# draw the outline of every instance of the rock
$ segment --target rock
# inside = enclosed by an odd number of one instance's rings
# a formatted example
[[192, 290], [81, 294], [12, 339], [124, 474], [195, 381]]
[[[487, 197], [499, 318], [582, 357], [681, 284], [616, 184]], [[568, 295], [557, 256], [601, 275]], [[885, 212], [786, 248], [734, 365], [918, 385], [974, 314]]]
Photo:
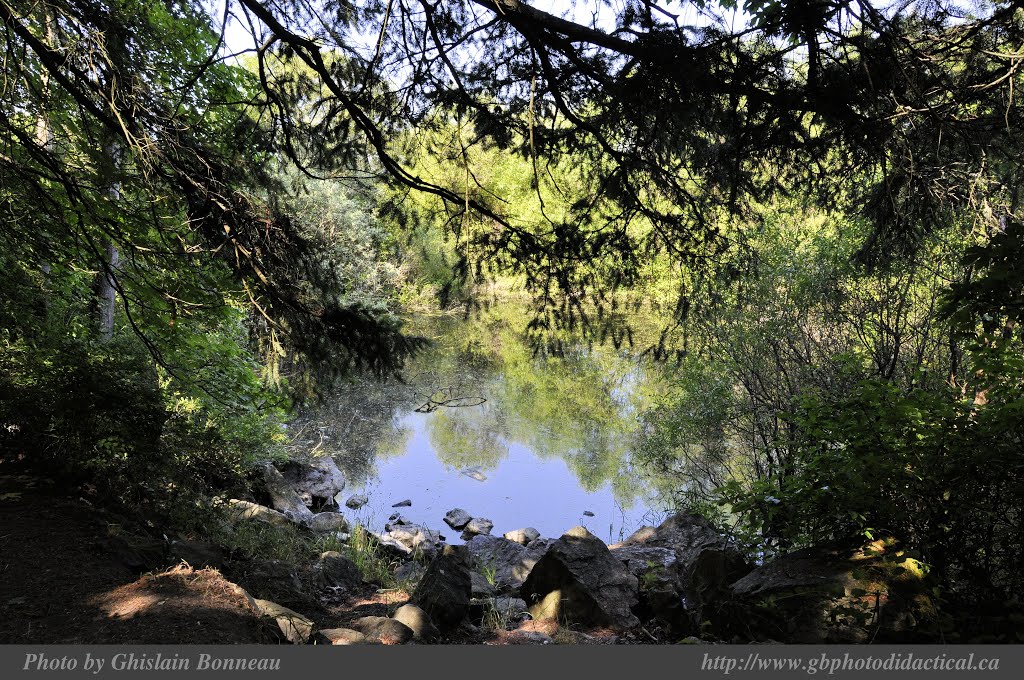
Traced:
[[465, 528], [473, 518], [467, 511], [459, 508], [455, 508], [447, 512], [444, 518], [444, 522], [450, 526], [453, 530], [461, 530]]
[[454, 630], [462, 621], [468, 612], [471, 593], [471, 578], [468, 566], [469, 559], [465, 550], [455, 546], [446, 546], [441, 554], [435, 557], [429, 564], [410, 601], [425, 611], [430, 618], [442, 633]]
[[638, 582], [621, 561], [612, 556], [605, 544], [582, 527], [576, 527], [554, 542], [543, 556], [534, 566], [521, 589], [522, 596], [530, 606], [530, 612], [534, 619], [548, 619], [565, 620], [584, 625], [606, 626], [615, 629], [629, 629], [639, 625], [639, 621], [630, 611], [638, 602]]
[[378, 644], [376, 640], [372, 640], [362, 633], [358, 631], [347, 628], [321, 629], [316, 636], [316, 642], [328, 645], [351, 645]]
[[366, 495], [351, 495], [345, 502], [345, 506], [353, 510], [358, 509], [367, 504], [369, 500]]
[[312, 620], [292, 610], [268, 600], [254, 599], [255, 609], [263, 616], [273, 618], [286, 638], [294, 644], [306, 644], [312, 635], [314, 624]]
[[640, 611], [654, 618], [675, 632], [682, 634], [692, 630], [692, 622], [685, 598], [685, 584], [681, 578], [678, 558], [675, 552], [669, 548], [638, 545], [629, 545], [610, 549], [611, 554], [622, 562], [630, 572], [638, 579], [639, 589]]
[[473, 570], [470, 574], [471, 578], [471, 595], [475, 598], [489, 598], [495, 595], [497, 591], [494, 585], [482, 574]]
[[376, 539], [378, 545], [385, 553], [389, 553], [400, 558], [407, 558], [413, 553], [412, 549], [395, 539], [388, 533], [383, 533], [367, 532]]
[[684, 512], [672, 516], [656, 528], [643, 527], [618, 546], [612, 546], [612, 554], [622, 560], [633, 574], [639, 578], [643, 608], [677, 634], [696, 634], [702, 622], [712, 615], [709, 610], [728, 598], [729, 584], [750, 571], [750, 567], [734, 543], [723, 535], [708, 521], [699, 515]]
[[474, 518], [463, 528], [462, 537], [463, 540], [468, 540], [477, 535], [490, 535], [494, 523], [487, 519], [481, 518]]
[[321, 533], [338, 532], [345, 532], [349, 530], [349, 525], [344, 516], [336, 512], [322, 512], [313, 515], [308, 522], [308, 527], [315, 532]]
[[293, 524], [292, 520], [282, 513], [262, 505], [239, 499], [232, 499], [228, 501], [229, 518], [235, 521], [246, 520], [256, 520], [280, 527], [287, 527]]
[[385, 534], [410, 550], [410, 554], [417, 553], [427, 556], [431, 556], [439, 550], [443, 545], [438, 532], [415, 524], [401, 525], [389, 524], [389, 531]]
[[492, 609], [503, 621], [517, 623], [529, 617], [528, 607], [526, 601], [520, 598], [510, 597], [497, 597], [492, 602]]
[[474, 570], [483, 573], [493, 572], [492, 580], [498, 591], [508, 593], [519, 589], [534, 566], [554, 541], [535, 541], [526, 547], [507, 539], [486, 535], [478, 535], [467, 541], [466, 548], [472, 556]]
[[[628, 537], [621, 545], [626, 545], [642, 543], [650, 539], [656, 534], [657, 530], [654, 526], [643, 526]], [[614, 548], [619, 546], [609, 546]]]
[[541, 534], [534, 528], [528, 527], [508, 532], [504, 534], [504, 538], [524, 546], [539, 538]]
[[414, 524], [410, 520], [406, 518], [399, 513], [393, 513], [388, 519], [388, 521], [385, 526], [385, 531], [389, 531], [396, 526], [406, 526]]
[[425, 567], [420, 563], [416, 561], [409, 561], [401, 564], [394, 570], [395, 579], [399, 582], [406, 582], [417, 583], [422, 577], [425, 572]]
[[310, 507], [331, 506], [335, 504], [335, 496], [343, 490], [346, 482], [344, 475], [332, 458], [324, 456], [310, 459], [306, 461], [289, 461], [282, 466], [281, 473], [284, 480], [301, 499], [304, 504]]
[[820, 644], [824, 643], [899, 642], [938, 641], [937, 630], [930, 628], [937, 620], [924, 565], [901, 549], [898, 542], [878, 540], [856, 549], [836, 545], [804, 549], [777, 558], [755, 569], [732, 585], [733, 598], [730, 609], [720, 612], [716, 622], [723, 633], [745, 633], [745, 638], [770, 639], [786, 643]]
[[406, 625], [394, 619], [376, 616], [367, 616], [355, 620], [349, 623], [351, 628], [363, 634], [369, 639], [388, 645], [404, 644], [413, 638], [413, 631]]
[[395, 612], [393, 619], [405, 625], [412, 631], [414, 639], [419, 640], [429, 640], [437, 637], [438, 632], [428, 616], [422, 609], [415, 605], [411, 604], [405, 604]]
[[313, 567], [315, 583], [321, 588], [327, 587], [340, 588], [351, 590], [362, 584], [362, 574], [356, 564], [336, 551], [323, 552]]
[[412, 500], [406, 499], [398, 502], [392, 505], [393, 508], [404, 507], [410, 507], [412, 504]]
[[305, 525], [312, 518], [313, 514], [304, 501], [279, 471], [270, 462], [263, 465], [263, 478], [265, 487], [274, 508], [290, 519]]

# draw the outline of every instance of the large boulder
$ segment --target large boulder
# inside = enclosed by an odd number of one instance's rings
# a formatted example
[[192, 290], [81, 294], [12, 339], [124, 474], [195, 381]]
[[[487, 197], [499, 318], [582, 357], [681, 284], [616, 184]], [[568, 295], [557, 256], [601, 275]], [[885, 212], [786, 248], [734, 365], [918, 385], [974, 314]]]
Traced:
[[930, 598], [926, 567], [891, 540], [879, 540], [857, 548], [834, 545], [800, 550], [777, 558], [755, 569], [732, 585], [732, 597], [729, 608], [719, 613], [717, 624], [722, 633], [794, 643], [816, 644], [825, 643], [895, 642], [928, 641], [936, 620], [936, 612]]
[[681, 577], [678, 557], [673, 550], [662, 547], [649, 547], [641, 545], [631, 545], [610, 549], [611, 554], [623, 563], [627, 570], [638, 579], [639, 591], [639, 606], [636, 612], [645, 618], [653, 618], [666, 627], [678, 634], [689, 633], [691, 629], [690, 612], [687, 607], [685, 583]]
[[544, 555], [534, 566], [521, 589], [522, 597], [530, 606], [530, 612], [534, 619], [556, 619], [584, 625], [605, 626], [617, 629], [629, 629], [639, 625], [639, 621], [631, 610], [638, 602], [638, 579], [628, 571], [623, 563], [612, 555], [605, 544], [582, 527], [575, 527], [553, 543]]
[[291, 483], [271, 463], [265, 463], [262, 469], [264, 485], [268, 496], [274, 509], [280, 512], [293, 521], [306, 525], [313, 518], [313, 513], [293, 487]]
[[686, 634], [698, 632], [701, 624], [712, 615], [709, 611], [728, 596], [730, 584], [750, 571], [750, 567], [733, 541], [720, 533], [709, 521], [699, 515], [683, 512], [670, 517], [656, 528], [645, 526], [621, 544], [612, 546], [611, 551], [639, 580], [642, 612], [653, 617], [677, 633]]
[[468, 566], [469, 559], [464, 548], [460, 546], [445, 546], [444, 550], [431, 561], [416, 588], [409, 602], [423, 610], [442, 633], [452, 631], [462, 622], [469, 610], [471, 594], [471, 578]]
[[333, 459], [325, 456], [310, 459], [306, 461], [289, 461], [282, 466], [281, 475], [290, 488], [297, 494], [305, 505], [309, 507], [336, 506], [335, 496], [343, 490], [345, 485], [345, 477]]
[[466, 548], [470, 553], [474, 570], [486, 576], [488, 581], [492, 583], [498, 592], [511, 593], [519, 589], [531, 571], [547, 550], [549, 542], [536, 541], [527, 547], [507, 539], [486, 535], [477, 535], [467, 541]]

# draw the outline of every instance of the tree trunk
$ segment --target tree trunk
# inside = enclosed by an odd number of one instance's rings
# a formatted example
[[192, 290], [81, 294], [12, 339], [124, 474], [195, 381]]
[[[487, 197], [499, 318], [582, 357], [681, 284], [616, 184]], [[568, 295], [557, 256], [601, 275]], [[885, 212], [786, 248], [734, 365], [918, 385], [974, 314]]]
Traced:
[[[116, 276], [119, 262], [119, 252], [112, 242], [106, 241], [96, 290], [97, 312], [97, 336], [101, 343], [108, 343], [113, 337], [116, 314], [117, 294]], [[116, 176], [120, 163], [119, 146], [112, 142], [108, 147], [111, 174], [108, 191], [111, 203], [116, 207], [121, 197], [121, 188]]]

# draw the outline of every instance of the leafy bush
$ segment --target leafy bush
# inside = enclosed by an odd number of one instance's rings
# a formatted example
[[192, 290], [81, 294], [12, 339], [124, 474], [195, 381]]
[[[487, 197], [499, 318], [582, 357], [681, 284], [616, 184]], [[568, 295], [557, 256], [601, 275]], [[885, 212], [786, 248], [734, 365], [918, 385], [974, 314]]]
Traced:
[[860, 382], [850, 394], [837, 398], [816, 394], [806, 396], [796, 410], [785, 417], [799, 432], [791, 461], [748, 488], [733, 480], [720, 489], [720, 502], [741, 518], [749, 540], [787, 548], [880, 535], [895, 536], [920, 552], [932, 569], [954, 588], [985, 598], [1003, 599], [1022, 584], [1018, 555], [1024, 546], [1021, 519], [1023, 468], [1019, 453], [1021, 422], [1013, 417], [1024, 403], [1020, 394], [1011, 402], [981, 406], [953, 391], [914, 390], [906, 394], [889, 382], [869, 380]]

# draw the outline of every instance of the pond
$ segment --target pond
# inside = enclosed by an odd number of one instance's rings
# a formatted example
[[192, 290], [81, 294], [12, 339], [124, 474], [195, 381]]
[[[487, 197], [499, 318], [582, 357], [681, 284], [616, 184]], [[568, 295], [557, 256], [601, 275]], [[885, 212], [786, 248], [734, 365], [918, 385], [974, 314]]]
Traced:
[[[362, 381], [339, 390], [324, 407], [292, 426], [296, 441], [334, 457], [349, 480], [343, 495], [365, 494], [370, 501], [357, 511], [342, 508], [350, 518], [377, 532], [395, 511], [417, 524], [440, 529], [450, 543], [460, 543], [458, 534], [441, 521], [447, 511], [457, 507], [494, 522], [493, 535], [532, 525], [544, 536], [557, 536], [579, 524], [609, 543], [620, 540], [642, 525], [656, 523], [667, 513], [640, 470], [634, 467], [629, 453], [636, 434], [637, 415], [657, 388], [657, 371], [652, 371], [631, 352], [603, 344], [569, 344], [559, 357], [535, 354], [523, 333], [525, 317], [503, 313], [484, 313], [473, 318], [425, 317], [413, 320], [409, 331], [432, 339], [432, 347], [411, 361], [401, 381]], [[407, 499], [412, 505], [396, 509], [391, 506]]]

